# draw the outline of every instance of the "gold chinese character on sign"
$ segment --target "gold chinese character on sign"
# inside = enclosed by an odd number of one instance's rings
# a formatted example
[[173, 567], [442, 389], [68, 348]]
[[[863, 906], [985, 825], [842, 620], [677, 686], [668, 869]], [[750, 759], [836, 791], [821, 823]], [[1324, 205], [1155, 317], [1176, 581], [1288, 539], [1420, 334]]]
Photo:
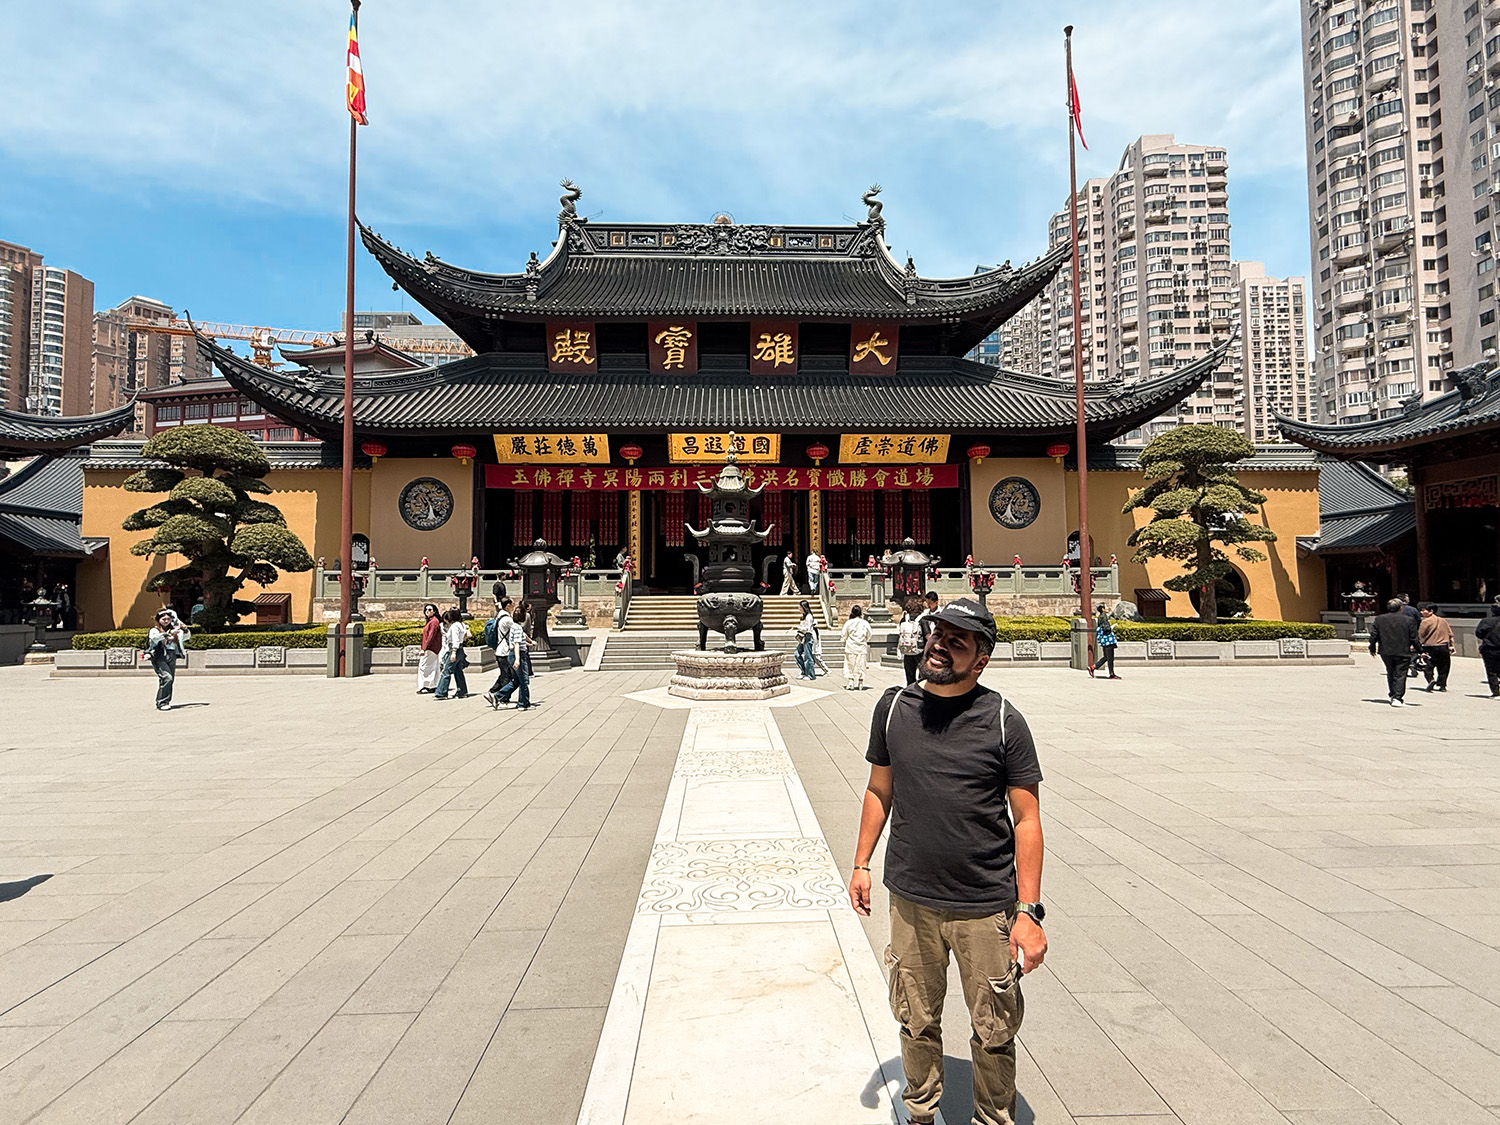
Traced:
[[795, 365], [795, 356], [791, 334], [784, 332], [774, 334], [766, 332], [760, 334], [754, 355], [754, 359], [760, 362], [768, 362], [774, 366]]
[[595, 361], [592, 352], [592, 331], [564, 328], [555, 333], [553, 340], [554, 348], [551, 360], [555, 363], [591, 364]]
[[858, 363], [872, 356], [877, 359], [881, 366], [886, 366], [891, 362], [891, 358], [883, 353], [878, 349], [889, 347], [891, 342], [883, 337], [878, 330], [871, 333], [868, 339], [856, 344], [853, 353], [853, 362]]
[[654, 338], [656, 343], [663, 346], [665, 350], [665, 358], [662, 364], [664, 370], [675, 368], [681, 371], [684, 367], [688, 348], [694, 334], [687, 327], [673, 325], [658, 333]]

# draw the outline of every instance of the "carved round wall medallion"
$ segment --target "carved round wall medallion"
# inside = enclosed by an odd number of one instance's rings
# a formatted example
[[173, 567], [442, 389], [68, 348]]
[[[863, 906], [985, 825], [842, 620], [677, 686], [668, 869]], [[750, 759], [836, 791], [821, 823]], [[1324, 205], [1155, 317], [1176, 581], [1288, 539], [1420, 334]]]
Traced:
[[453, 514], [454, 498], [451, 489], [443, 482], [435, 478], [423, 477], [412, 481], [404, 487], [399, 497], [398, 506], [403, 520], [412, 528], [424, 531], [434, 530], [444, 525]]
[[1003, 479], [996, 484], [990, 493], [988, 505], [992, 518], [1003, 527], [1014, 530], [1025, 528], [1034, 522], [1040, 514], [1041, 501], [1038, 491], [1032, 483], [1022, 477], [1012, 476]]

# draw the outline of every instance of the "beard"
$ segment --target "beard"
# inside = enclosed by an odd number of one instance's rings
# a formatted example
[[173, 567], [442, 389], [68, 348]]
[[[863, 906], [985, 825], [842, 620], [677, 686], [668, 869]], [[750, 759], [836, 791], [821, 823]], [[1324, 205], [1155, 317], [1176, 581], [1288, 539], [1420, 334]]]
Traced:
[[919, 665], [919, 677], [935, 684], [945, 685], [957, 683], [966, 677], [956, 671], [950, 658], [930, 651]]

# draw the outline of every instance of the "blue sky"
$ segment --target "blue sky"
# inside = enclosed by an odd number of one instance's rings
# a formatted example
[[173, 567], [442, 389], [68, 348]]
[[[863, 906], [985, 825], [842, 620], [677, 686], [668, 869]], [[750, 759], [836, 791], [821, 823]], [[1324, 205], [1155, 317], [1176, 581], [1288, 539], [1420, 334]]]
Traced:
[[[1070, 21], [1090, 152], [1080, 152], [1080, 178], [1112, 173], [1127, 142], [1147, 132], [1228, 148], [1234, 257], [1265, 260], [1273, 273], [1307, 274], [1308, 248], [1298, 5], [1294, 0], [1235, 5], [1169, 0], [1037, 4], [996, 0], [717, 3], [713, 0], [573, 0], [565, 5], [439, 0], [367, 0], [360, 17], [371, 126], [360, 130], [359, 214], [402, 247], [484, 270], [517, 271], [533, 249], [543, 256], [556, 232], [557, 180], [570, 175], [584, 190], [579, 213], [614, 220], [705, 221], [722, 209], [742, 222], [843, 222], [864, 215], [858, 196], [874, 181], [883, 184], [888, 242], [928, 276], [968, 274], [977, 263], [1029, 259], [1045, 249], [1047, 218], [1067, 197], [1061, 26]], [[348, 7], [334, 0], [259, 0], [252, 4], [57, 0], [6, 7], [16, 45], [0, 74], [0, 96], [13, 111], [0, 120], [0, 234], [94, 280], [101, 309], [139, 292], [211, 320], [323, 329], [338, 325], [342, 307], [347, 118], [343, 108], [343, 43]], [[360, 249], [357, 307], [413, 308]]]

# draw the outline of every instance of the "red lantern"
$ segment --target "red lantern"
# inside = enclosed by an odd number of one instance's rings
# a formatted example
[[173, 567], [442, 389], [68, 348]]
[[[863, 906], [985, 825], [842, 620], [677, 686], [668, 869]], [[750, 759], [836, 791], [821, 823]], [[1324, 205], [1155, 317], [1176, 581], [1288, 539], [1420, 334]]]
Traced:
[[982, 443], [977, 443], [968, 447], [966, 453], [967, 457], [973, 461], [976, 465], [982, 464], [984, 458], [989, 456], [991, 452], [991, 448], [987, 445]]
[[477, 449], [472, 445], [464, 443], [459, 443], [452, 446], [450, 452], [456, 458], [460, 459], [464, 465], [468, 465], [471, 459], [477, 456]]
[[1056, 461], [1060, 463], [1065, 456], [1070, 452], [1070, 444], [1061, 441], [1049, 444], [1046, 449], [1046, 454], [1051, 457]]
[[371, 458], [372, 462], [377, 461], [381, 457], [386, 455], [388, 451], [386, 445], [378, 441], [368, 440], [361, 443], [360, 449], [363, 454]]
[[619, 450], [621, 456], [626, 459], [628, 463], [632, 465], [643, 456], [644, 451], [640, 445], [632, 443], [621, 446]]
[[830, 453], [829, 448], [820, 442], [809, 445], [806, 449], [806, 453], [809, 458], [813, 460], [816, 465], [821, 465], [821, 461], [829, 457]]

